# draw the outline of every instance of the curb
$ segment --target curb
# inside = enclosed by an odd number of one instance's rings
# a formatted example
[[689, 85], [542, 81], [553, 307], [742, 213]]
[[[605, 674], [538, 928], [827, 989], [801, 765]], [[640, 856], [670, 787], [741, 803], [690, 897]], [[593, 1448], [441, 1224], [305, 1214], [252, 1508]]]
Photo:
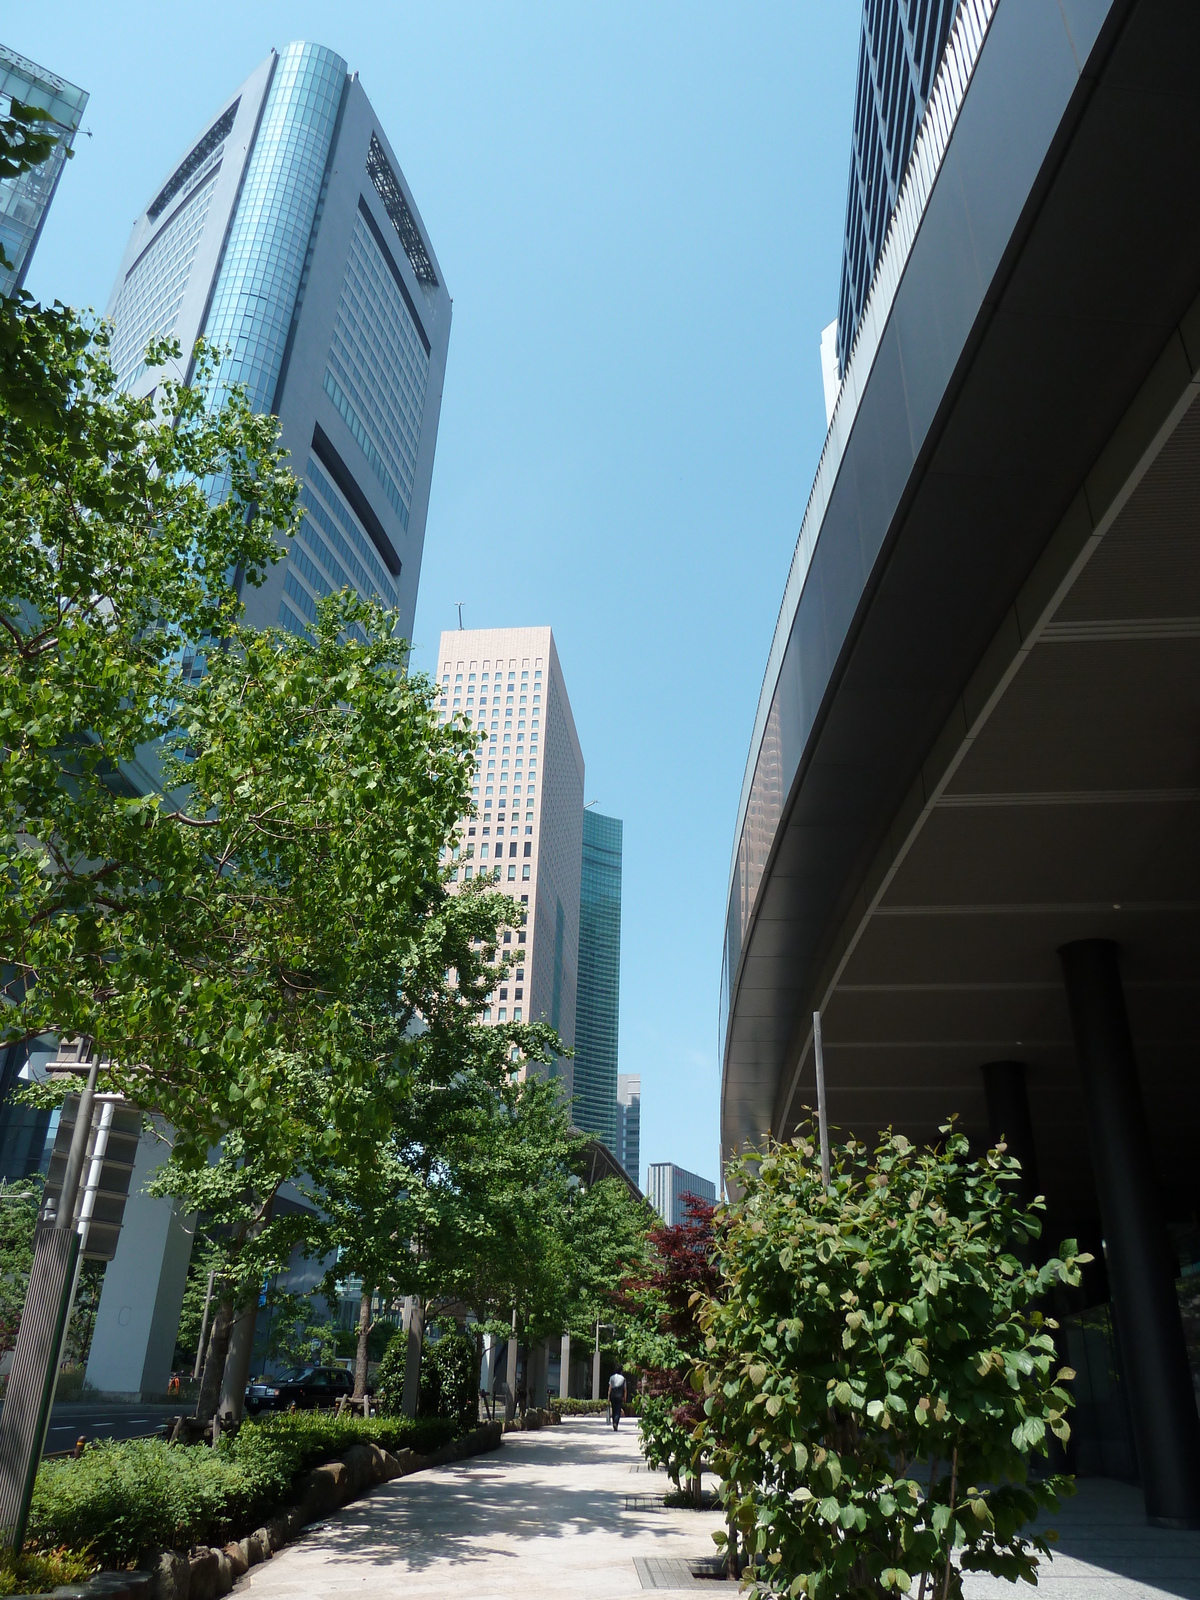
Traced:
[[137, 1571], [102, 1571], [82, 1584], [60, 1586], [49, 1594], [24, 1596], [21, 1600], [220, 1600], [244, 1573], [296, 1539], [308, 1527], [383, 1483], [499, 1448], [502, 1443], [503, 1424], [485, 1424], [427, 1457], [406, 1449], [394, 1454], [374, 1444], [353, 1444], [342, 1456], [313, 1468], [302, 1482], [300, 1503], [282, 1511], [256, 1531], [221, 1548], [198, 1546], [189, 1551], [164, 1550], [148, 1558]]

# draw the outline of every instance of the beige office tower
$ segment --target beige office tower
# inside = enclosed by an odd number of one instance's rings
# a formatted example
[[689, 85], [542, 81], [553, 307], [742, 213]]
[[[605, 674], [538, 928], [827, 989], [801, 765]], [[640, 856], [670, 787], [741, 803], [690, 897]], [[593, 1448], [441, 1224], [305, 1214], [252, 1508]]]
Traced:
[[[456, 873], [460, 883], [485, 874], [515, 902], [511, 928], [503, 932], [501, 949], [525, 955], [491, 995], [485, 1022], [546, 1021], [556, 1029], [567, 1047], [574, 1047], [579, 939], [584, 763], [564, 680], [550, 627], [446, 631], [441, 635], [439, 721], [461, 714], [481, 733], [472, 816], [463, 820]], [[554, 1069], [571, 1095], [571, 1062], [563, 1059]]]

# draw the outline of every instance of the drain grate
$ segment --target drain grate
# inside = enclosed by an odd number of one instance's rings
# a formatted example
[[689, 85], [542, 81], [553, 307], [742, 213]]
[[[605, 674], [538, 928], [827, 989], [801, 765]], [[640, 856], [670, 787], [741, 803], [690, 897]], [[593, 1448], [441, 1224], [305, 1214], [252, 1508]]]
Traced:
[[624, 1510], [629, 1511], [639, 1511], [656, 1510], [660, 1511], [664, 1509], [664, 1498], [662, 1494], [627, 1494], [624, 1499]]
[[718, 1558], [711, 1557], [677, 1558], [651, 1557], [634, 1557], [634, 1564], [642, 1589], [688, 1590], [695, 1589], [709, 1590], [716, 1586], [724, 1586], [732, 1590], [737, 1588], [736, 1582], [727, 1578], [723, 1562]]

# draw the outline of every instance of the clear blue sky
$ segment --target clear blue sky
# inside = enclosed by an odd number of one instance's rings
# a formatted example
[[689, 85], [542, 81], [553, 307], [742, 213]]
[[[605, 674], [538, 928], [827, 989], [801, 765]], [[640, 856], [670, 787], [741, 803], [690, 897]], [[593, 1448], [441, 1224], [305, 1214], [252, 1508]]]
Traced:
[[586, 798], [625, 823], [621, 1070], [642, 1075], [642, 1164], [670, 1159], [715, 1180], [718, 1132], [717, 1010], [722, 928], [736, 806], [763, 667], [803, 507], [824, 435], [818, 335], [835, 310], [860, 7], [856, 0], [747, 4], [366, 4], [59, 0], [7, 10], [0, 38], [91, 91], [78, 157], [67, 168], [27, 283], [36, 296], [103, 308], [133, 219], [220, 102], [270, 49], [304, 37], [335, 47], [358, 72], [401, 160], [454, 297], [454, 318], [415, 632], [416, 662], [432, 670], [440, 629], [454, 625], [459, 598], [468, 626], [552, 625], [587, 761]]

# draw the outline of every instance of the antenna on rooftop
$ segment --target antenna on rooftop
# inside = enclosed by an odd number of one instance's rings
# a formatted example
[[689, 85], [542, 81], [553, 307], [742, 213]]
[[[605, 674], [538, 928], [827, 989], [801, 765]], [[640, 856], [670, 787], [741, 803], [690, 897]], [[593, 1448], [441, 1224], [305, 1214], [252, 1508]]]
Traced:
[[462, 607], [464, 602], [460, 601], [456, 603], [458, 614], [458, 626], [460, 631], [463, 631], [462, 612]]

